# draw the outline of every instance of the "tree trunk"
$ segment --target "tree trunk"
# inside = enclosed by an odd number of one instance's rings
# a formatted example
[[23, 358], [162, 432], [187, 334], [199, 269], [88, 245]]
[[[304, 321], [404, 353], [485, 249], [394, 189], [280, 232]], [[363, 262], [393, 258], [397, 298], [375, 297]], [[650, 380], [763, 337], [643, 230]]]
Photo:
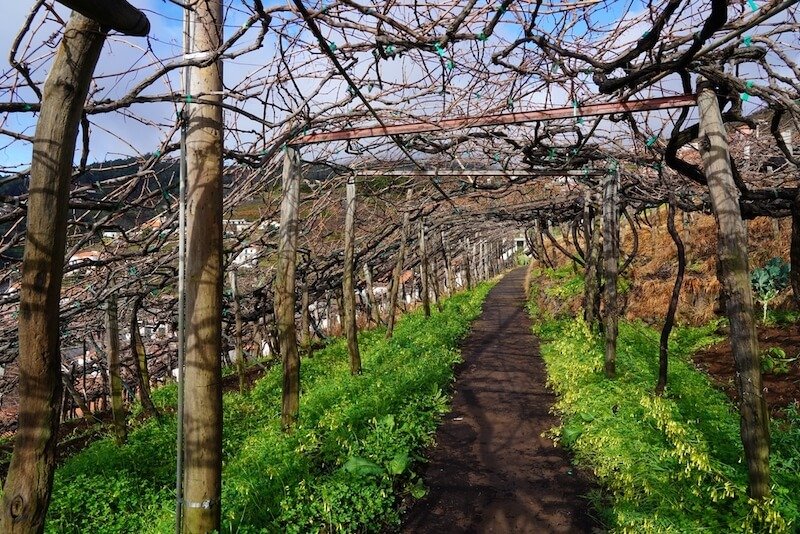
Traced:
[[[187, 104], [186, 167], [187, 206], [186, 211], [186, 337], [183, 426], [185, 433], [182, 528], [185, 533], [209, 532], [220, 529], [222, 448], [222, 392], [221, 383], [223, 256], [222, 202], [223, 196], [222, 163], [223, 140], [222, 91], [222, 63], [218, 61], [204, 68], [191, 67], [190, 95], [200, 95], [195, 103]], [[221, 46], [223, 30], [223, 13], [221, 0], [202, 0], [194, 5], [192, 17], [193, 51], [217, 50]]]
[[141, 305], [141, 297], [134, 300], [131, 312], [130, 325], [130, 346], [132, 359], [134, 364], [134, 368], [139, 385], [139, 398], [144, 412], [148, 417], [158, 416], [158, 413], [152, 401], [150, 394], [150, 380], [147, 362], [146, 351], [139, 331], [138, 320], [138, 311]]
[[[410, 222], [410, 216], [408, 211], [406, 210], [403, 216], [397, 259], [392, 276], [389, 298], [386, 337], [387, 339], [392, 337], [395, 324], [398, 295], [400, 294], [401, 279], [405, 262], [406, 241]], [[412, 190], [408, 189], [406, 195], [406, 202], [410, 201], [412, 196]]]
[[607, 377], [612, 379], [615, 375], [616, 353], [618, 322], [617, 282], [619, 254], [618, 209], [617, 189], [619, 181], [619, 170], [607, 174], [604, 181], [603, 218], [603, 245], [604, 267], [604, 294], [605, 354], [604, 370]]
[[429, 279], [429, 269], [425, 238], [425, 232], [424, 219], [420, 221], [419, 242], [420, 270], [420, 290], [424, 313], [425, 317], [430, 317], [431, 314], [429, 289], [428, 285]]
[[354, 259], [355, 237], [356, 195], [355, 177], [351, 175], [348, 179], [346, 190], [346, 201], [344, 239], [344, 257], [342, 291], [344, 306], [344, 324], [347, 342], [351, 375], [361, 374], [361, 360], [357, 337], [356, 308], [354, 277], [355, 263]]
[[[294, 148], [286, 147], [283, 165], [281, 214], [277, 269], [275, 287], [276, 316], [280, 348], [283, 364], [282, 413], [281, 418], [282, 426], [285, 431], [291, 430], [297, 420], [299, 411], [300, 365], [296, 336], [295, 315], [295, 283], [297, 242], [299, 231], [299, 211], [300, 165], [299, 156]], [[328, 308], [329, 321], [328, 326], [330, 332], [330, 302]]]
[[229, 274], [232, 301], [235, 324], [234, 338], [235, 348], [235, 363], [239, 379], [239, 387], [240, 393], [244, 393], [246, 382], [246, 362], [243, 347], [243, 329], [239, 299], [237, 277], [236, 271], [232, 270]]
[[659, 369], [658, 380], [655, 391], [657, 395], [662, 395], [667, 384], [668, 358], [668, 341], [673, 325], [679, 301], [680, 292], [685, 272], [686, 262], [685, 250], [684, 245], [675, 226], [675, 203], [674, 198], [670, 194], [667, 223], [669, 233], [676, 247], [678, 263], [678, 268], [665, 321], [661, 333], [659, 351]]
[[120, 371], [119, 330], [116, 297], [111, 296], [107, 303], [105, 328], [106, 332], [106, 351], [108, 362], [113, 423], [117, 445], [123, 444], [127, 439], [126, 416], [122, 394], [123, 386]]
[[62, 373], [62, 380], [63, 384], [76, 406], [81, 410], [83, 419], [85, 419], [88, 424], [92, 424], [93, 420], [92, 414], [85, 402], [84, 398], [79, 395], [74, 386], [72, 373]]
[[78, 127], [94, 69], [106, 36], [98, 24], [78, 14], [72, 14], [43, 88], [42, 104], [34, 138], [27, 209], [27, 232], [22, 267], [19, 326], [19, 404], [18, 427], [12, 456], [3, 490], [0, 533], [42, 532], [51, 492], [58, 424], [58, 409], [62, 396], [59, 339], [59, 308], [65, 249], [69, 188]]
[[700, 82], [698, 98], [698, 106], [700, 113], [700, 148], [713, 209], [718, 229], [718, 254], [722, 275], [722, 283], [726, 311], [730, 324], [732, 349], [736, 371], [735, 378], [739, 402], [741, 435], [748, 467], [749, 493], [752, 499], [762, 499], [770, 495], [768, 412], [763, 392], [754, 317], [752, 292], [750, 284], [745, 224], [742, 219], [739, 202], [740, 194], [733, 180], [726, 131], [723, 125], [716, 94], [707, 82]]

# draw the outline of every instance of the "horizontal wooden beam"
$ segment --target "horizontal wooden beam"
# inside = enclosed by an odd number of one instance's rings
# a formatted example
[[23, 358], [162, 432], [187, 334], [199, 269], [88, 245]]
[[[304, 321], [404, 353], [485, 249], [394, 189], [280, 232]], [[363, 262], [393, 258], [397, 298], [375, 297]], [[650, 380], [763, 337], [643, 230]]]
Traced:
[[105, 28], [114, 30], [129, 36], [146, 36], [150, 30], [150, 24], [145, 14], [124, 0], [56, 0], [61, 4], [95, 21]]
[[518, 171], [497, 169], [463, 170], [455, 169], [405, 170], [390, 169], [385, 170], [357, 170], [353, 171], [356, 176], [414, 177], [506, 177], [510, 178], [523, 177], [567, 177], [604, 176], [606, 172], [594, 169], [580, 170], [535, 169]]
[[523, 112], [515, 112], [454, 119], [445, 119], [438, 122], [421, 122], [340, 130], [341, 131], [310, 134], [297, 137], [287, 144], [295, 146], [327, 142], [360, 139], [365, 138], [452, 130], [479, 127], [517, 124], [575, 117], [586, 117], [627, 112], [638, 112], [687, 107], [696, 105], [695, 95], [680, 95], [648, 99], [587, 105], [576, 108], [572, 107], [556, 108]]

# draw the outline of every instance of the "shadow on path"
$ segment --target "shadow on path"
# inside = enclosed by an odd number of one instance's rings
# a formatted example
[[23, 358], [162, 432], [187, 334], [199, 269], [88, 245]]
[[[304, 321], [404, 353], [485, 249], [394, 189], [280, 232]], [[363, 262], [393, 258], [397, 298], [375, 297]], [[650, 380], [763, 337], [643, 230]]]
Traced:
[[437, 433], [435, 449], [430, 452], [430, 462], [424, 475], [429, 494], [410, 509], [403, 528], [406, 533], [446, 533], [467, 532], [530, 533], [591, 532], [594, 524], [588, 513], [588, 501], [583, 497], [591, 486], [586, 477], [572, 467], [567, 453], [540, 435], [558, 423], [558, 419], [548, 412], [556, 397], [545, 387], [546, 371], [538, 350], [538, 340], [531, 334], [531, 322], [524, 308], [525, 300], [523, 285], [526, 270], [520, 267], [507, 275], [489, 292], [480, 317], [473, 323], [471, 332], [462, 345], [464, 363], [458, 369], [451, 413], [446, 416]]

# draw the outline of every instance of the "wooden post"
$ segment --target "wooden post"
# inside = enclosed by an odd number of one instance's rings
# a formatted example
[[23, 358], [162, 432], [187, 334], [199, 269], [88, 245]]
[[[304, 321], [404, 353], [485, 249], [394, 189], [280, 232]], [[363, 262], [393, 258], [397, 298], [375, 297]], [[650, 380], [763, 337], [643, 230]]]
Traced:
[[57, 0], [63, 5], [97, 22], [105, 28], [115, 30], [127, 35], [136, 36], [145, 36], [149, 33], [150, 27], [149, 21], [143, 13], [124, 0], [106, 0], [102, 2], [98, 2], [91, 0]]
[[598, 289], [598, 273], [601, 228], [599, 210], [592, 207], [592, 192], [587, 192], [586, 200], [590, 207], [586, 216], [590, 218], [585, 224], [585, 232], [588, 232], [587, 237], [584, 284], [584, 319], [589, 328], [594, 331], [598, 317], [599, 300]]
[[708, 82], [700, 82], [698, 89], [698, 106], [700, 114], [700, 150], [718, 230], [718, 253], [726, 312], [730, 323], [731, 343], [736, 370], [735, 379], [739, 401], [741, 435], [748, 467], [749, 493], [752, 499], [762, 499], [770, 495], [768, 414], [763, 391], [748, 264], [746, 232], [739, 205], [740, 193], [733, 180], [726, 132], [719, 108], [716, 94]]
[[420, 219], [419, 244], [420, 268], [420, 290], [424, 313], [425, 317], [430, 317], [431, 311], [430, 307], [429, 282], [429, 269], [425, 238], [425, 232], [424, 219]]
[[[401, 279], [405, 262], [406, 241], [410, 222], [410, 215], [407, 209], [404, 213], [399, 240], [399, 247], [397, 255], [397, 259], [392, 277], [389, 298], [386, 337], [387, 339], [392, 337], [395, 324], [396, 312], [398, 296], [401, 290]], [[406, 193], [406, 200], [407, 204], [411, 200], [413, 192], [410, 188]]]
[[354, 283], [354, 265], [356, 197], [356, 190], [355, 177], [351, 174], [347, 180], [344, 238], [344, 257], [342, 291], [342, 296], [344, 307], [344, 325], [347, 342], [351, 375], [357, 375], [361, 373], [361, 360], [357, 337], [355, 288]]
[[310, 330], [311, 320], [309, 307], [310, 303], [309, 289], [306, 275], [304, 275], [302, 280], [301, 308], [300, 345], [305, 349], [310, 349], [311, 343], [311, 334]]
[[480, 276], [484, 281], [489, 279], [488, 267], [487, 252], [487, 245], [485, 240], [481, 240], [479, 249], [480, 251], [480, 258], [479, 262], [480, 270]]
[[246, 368], [246, 361], [243, 346], [243, 329], [239, 299], [237, 277], [236, 270], [229, 271], [229, 278], [231, 290], [231, 297], [235, 323], [234, 328], [235, 363], [239, 377], [239, 388], [241, 394], [245, 389], [246, 378], [245, 374]]
[[[187, 104], [186, 164], [187, 203], [186, 208], [186, 341], [184, 383], [184, 409], [183, 426], [185, 433], [182, 527], [184, 534], [220, 530], [222, 445], [222, 392], [221, 383], [223, 256], [222, 202], [223, 194], [222, 167], [223, 135], [222, 96], [222, 64], [218, 61], [204, 68], [192, 67], [189, 95], [206, 95], [197, 98], [197, 103]], [[192, 16], [193, 52], [216, 51], [221, 46], [223, 31], [223, 9], [221, 0], [202, 0], [194, 5]]]
[[618, 168], [613, 172], [609, 172], [604, 179], [603, 218], [603, 247], [605, 286], [604, 299], [605, 311], [604, 315], [605, 333], [605, 360], [604, 367], [606, 376], [612, 379], [615, 375], [616, 351], [618, 328], [618, 314], [617, 287], [619, 252], [618, 209], [617, 191], [619, 180], [619, 172]]
[[119, 445], [123, 444], [127, 438], [126, 417], [122, 395], [123, 386], [120, 371], [119, 333], [116, 297], [111, 296], [107, 302], [106, 313], [105, 333], [106, 337], [105, 341], [109, 375], [113, 423], [115, 434], [115, 442]]
[[465, 264], [464, 267], [466, 282], [466, 286], [468, 290], [472, 290], [472, 263], [470, 260], [470, 254], [474, 247], [470, 247], [469, 239], [467, 238], [465, 241], [463, 249], [463, 256]]
[[437, 308], [440, 312], [443, 310], [440, 295], [440, 278], [438, 266], [438, 261], [435, 257], [431, 263], [430, 276], [430, 284], [432, 288], [433, 292], [433, 301]]
[[158, 413], [153, 403], [150, 395], [149, 372], [147, 365], [147, 359], [145, 347], [139, 331], [138, 320], [138, 311], [141, 305], [142, 297], [138, 297], [134, 299], [130, 320], [130, 346], [131, 354], [139, 386], [139, 397], [144, 413], [149, 416], [157, 416]]
[[77, 132], [92, 75], [106, 36], [100, 25], [78, 14], [72, 14], [44, 85], [41, 107], [33, 144], [27, 217], [26, 243], [23, 256], [19, 324], [19, 404], [18, 427], [12, 456], [4, 486], [0, 516], [0, 533], [42, 532], [51, 493], [58, 423], [58, 410], [62, 394], [62, 385], [59, 343], [59, 308], [64, 261], [69, 191]]
[[[280, 350], [283, 362], [282, 414], [281, 421], [285, 431], [291, 430], [297, 419], [299, 410], [300, 366], [296, 336], [295, 315], [295, 283], [297, 242], [299, 231], [299, 195], [300, 181], [299, 156], [295, 149], [287, 146], [285, 152], [283, 165], [281, 213], [277, 271], [275, 285], [276, 318], [277, 322]], [[329, 332], [331, 327], [330, 301], [327, 310]]]
[[800, 307], [800, 194], [793, 201], [791, 209], [791, 226], [790, 249], [790, 280], [795, 304]]
[[381, 325], [381, 321], [379, 305], [375, 296], [372, 270], [369, 264], [365, 263], [363, 267], [365, 280], [365, 289], [368, 309], [370, 318], [376, 327]]
[[452, 295], [455, 291], [455, 276], [452, 267], [452, 260], [450, 256], [446, 245], [448, 241], [445, 236], [445, 231], [441, 229], [440, 236], [440, 241], [445, 272], [445, 282], [448, 295]]

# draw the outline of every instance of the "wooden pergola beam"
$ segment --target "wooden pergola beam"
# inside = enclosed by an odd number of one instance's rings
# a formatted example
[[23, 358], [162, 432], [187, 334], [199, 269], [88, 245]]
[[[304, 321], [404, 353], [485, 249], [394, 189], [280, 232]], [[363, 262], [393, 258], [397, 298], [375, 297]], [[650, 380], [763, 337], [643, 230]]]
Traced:
[[589, 176], [596, 177], [605, 175], [606, 171], [594, 169], [580, 170], [567, 170], [549, 169], [512, 171], [514, 170], [489, 169], [471, 170], [447, 169], [439, 170], [433, 169], [417, 170], [413, 169], [407, 170], [388, 169], [386, 170], [357, 170], [353, 173], [358, 176], [410, 177], [506, 177], [510, 178], [525, 177], [580, 177]]
[[56, 0], [61, 4], [99, 23], [103, 28], [117, 31], [126, 35], [144, 37], [150, 32], [150, 22], [144, 13], [124, 0]]
[[586, 117], [627, 112], [639, 112], [695, 106], [697, 98], [693, 95], [680, 95], [647, 99], [587, 105], [576, 108], [572, 107], [556, 108], [532, 111], [483, 115], [475, 117], [442, 120], [438, 122], [421, 122], [384, 126], [377, 126], [303, 135], [291, 140], [288, 144], [294, 146], [336, 141], [353, 140], [373, 137], [401, 135], [479, 127], [516, 124], [576, 117]]

